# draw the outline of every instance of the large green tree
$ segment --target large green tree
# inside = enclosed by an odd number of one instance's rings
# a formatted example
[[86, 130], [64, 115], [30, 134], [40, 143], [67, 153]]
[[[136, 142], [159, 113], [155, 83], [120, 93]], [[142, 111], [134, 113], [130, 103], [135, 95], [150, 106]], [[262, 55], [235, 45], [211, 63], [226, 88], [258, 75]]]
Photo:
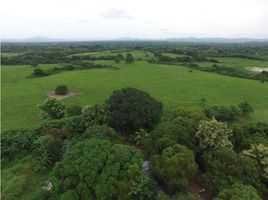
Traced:
[[71, 192], [73, 196], [79, 197], [79, 199], [93, 199], [91, 200], [99, 199], [103, 200], [110, 199], [124, 199], [131, 190], [131, 179], [133, 179], [140, 175], [141, 167], [143, 159], [141, 153], [137, 150], [130, 146], [117, 144], [112, 146], [108, 140], [90, 139], [79, 143], [72, 147], [65, 155], [62, 161], [58, 163], [53, 170], [54, 178], [52, 178], [52, 183], [54, 186], [54, 194], [64, 197]]
[[153, 127], [153, 125], [159, 122], [162, 115], [162, 104], [149, 95], [148, 93], [134, 88], [122, 88], [124, 89], [114, 91], [107, 101], [107, 104], [109, 112], [109, 124], [117, 130], [124, 132], [133, 132], [133, 133], [137, 130], [142, 128], [149, 129]]
[[222, 190], [217, 196], [217, 197], [212, 200], [261, 200], [261, 199], [257, 193], [256, 189], [253, 187], [249, 185], [237, 184], [235, 184], [231, 186]]
[[246, 156], [242, 154], [238, 154], [231, 149], [224, 147], [226, 148], [221, 148], [214, 150], [207, 151], [202, 155], [203, 165], [205, 169], [205, 173], [203, 177], [208, 184], [213, 190], [217, 192], [228, 186], [233, 184], [237, 182], [240, 182], [254, 186], [255, 188], [262, 189], [263, 187], [259, 174], [254, 161]]
[[194, 153], [185, 146], [178, 144], [176, 144], [167, 148], [162, 151], [161, 155], [156, 155], [152, 156], [151, 161], [151, 166], [153, 171], [155, 175], [159, 181], [164, 183], [168, 191], [172, 193], [179, 191], [183, 191], [187, 187], [188, 183], [188, 179], [195, 174], [198, 168], [194, 157]]

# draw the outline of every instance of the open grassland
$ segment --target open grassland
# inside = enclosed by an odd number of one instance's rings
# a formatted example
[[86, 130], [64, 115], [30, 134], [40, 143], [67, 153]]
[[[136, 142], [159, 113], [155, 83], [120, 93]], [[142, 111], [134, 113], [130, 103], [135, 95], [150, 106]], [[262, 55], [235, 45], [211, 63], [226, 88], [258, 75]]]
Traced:
[[[264, 61], [249, 59], [241, 58], [225, 57], [223, 58], [217, 57], [213, 59], [217, 59], [220, 62], [219, 65], [223, 65], [227, 67], [237, 68], [246, 71], [250, 71], [248, 70], [252, 67], [261, 67], [268, 68], [268, 61]], [[209, 66], [209, 67], [213, 64], [211, 62], [210, 66], [209, 64], [205, 62], [206, 63], [199, 62], [198, 64], [201, 66]]]
[[[107, 64], [111, 64], [120, 68], [120, 70], [102, 69], [97, 69], [65, 72], [41, 78], [28, 78], [34, 68], [26, 65], [20, 66], [2, 66], [2, 130], [14, 128], [33, 127], [38, 125], [41, 119], [39, 115], [39, 111], [36, 106], [44, 101], [47, 97], [47, 92], [54, 90], [56, 86], [65, 84], [77, 95], [63, 100], [66, 105], [77, 104], [82, 106], [102, 103], [116, 89], [124, 87], [135, 87], [146, 91], [164, 104], [164, 109], [168, 111], [177, 107], [186, 106], [190, 106], [199, 107], [199, 99], [204, 97], [209, 105], [236, 105], [242, 101], [246, 100], [254, 106], [255, 110], [252, 120], [264, 121], [268, 122], [268, 84], [259, 81], [230, 77], [211, 73], [196, 71], [191, 72], [186, 68], [180, 66], [176, 66], [153, 64], [141, 61], [136, 61], [132, 64], [116, 64], [112, 61], [98, 61], [98, 63]], [[52, 65], [40, 65], [40, 68], [47, 68], [61, 65], [59, 64], [54, 64]]]

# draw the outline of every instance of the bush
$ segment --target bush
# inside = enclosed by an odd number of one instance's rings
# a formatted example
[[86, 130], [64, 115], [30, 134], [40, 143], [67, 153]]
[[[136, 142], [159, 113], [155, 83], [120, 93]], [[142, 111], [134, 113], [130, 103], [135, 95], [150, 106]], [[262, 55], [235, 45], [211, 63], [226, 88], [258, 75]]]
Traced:
[[[40, 129], [41, 132], [44, 133], [50, 132], [49, 130], [54, 128], [60, 130], [61, 130], [66, 133], [80, 133], [84, 132], [85, 128], [83, 124], [81, 122], [81, 117], [79, 116], [74, 116], [70, 117], [66, 117], [61, 119], [57, 119], [47, 120], [42, 121]], [[68, 136], [65, 134], [64, 134], [64, 135]]]
[[57, 86], [55, 90], [55, 94], [60, 95], [66, 95], [68, 93], [68, 89], [66, 85], [59, 85], [61, 86]]
[[262, 190], [263, 186], [261, 183], [260, 177], [257, 169], [253, 160], [241, 154], [235, 153], [232, 149], [226, 148], [222, 148], [218, 149], [205, 152], [202, 156], [203, 162], [204, 160], [205, 173], [203, 177], [212, 190], [213, 189], [216, 193], [223, 189], [237, 182], [241, 182], [242, 183], [251, 185], [258, 189]]
[[126, 60], [125, 58], [126, 63], [130, 64], [130, 63], [134, 62], [134, 56], [133, 58], [132, 54], [128, 53], [126, 55]]
[[132, 181], [132, 182], [129, 195], [131, 200], [148, 200], [146, 199], [154, 200], [156, 199], [157, 191], [156, 183], [151, 179], [146, 176], [140, 176], [138, 180], [136, 181]]
[[154, 99], [147, 93], [134, 88], [124, 88], [120, 90], [114, 91], [107, 101], [108, 111], [109, 109], [109, 125], [119, 131], [126, 133], [133, 133], [139, 129], [143, 128], [146, 129], [152, 129], [153, 125], [159, 122], [162, 115], [162, 104]]
[[61, 158], [62, 154], [62, 147], [63, 143], [61, 139], [56, 138], [51, 135], [43, 135], [45, 136], [41, 136], [34, 141], [34, 145], [36, 152], [39, 156], [43, 155], [44, 153], [47, 154], [48, 158], [49, 156], [53, 162], [57, 161]]
[[152, 170], [154, 174], [160, 182], [163, 182], [167, 188], [167, 190], [171, 193], [179, 191], [184, 191], [188, 184], [188, 179], [196, 173], [198, 168], [195, 160], [194, 153], [185, 146], [178, 144], [176, 144], [163, 150], [161, 155], [156, 155], [152, 156], [151, 160], [151, 164]]
[[106, 123], [108, 115], [108, 111], [106, 107], [103, 105], [96, 105], [92, 107], [86, 106], [82, 111], [81, 119], [81, 123], [86, 127], [88, 127], [96, 124], [101, 125], [105, 123]]
[[18, 130], [13, 130], [5, 131], [1, 133], [1, 155], [2, 159], [6, 159], [8, 160], [13, 159], [20, 154], [23, 154], [29, 152], [33, 150], [33, 142], [38, 135], [38, 132], [35, 130], [20, 129]]
[[76, 144], [66, 153], [62, 161], [57, 163], [53, 170], [52, 184], [55, 186], [55, 193], [60, 195], [62, 199], [71, 191], [76, 191], [76, 196], [80, 199], [116, 199], [120, 197], [126, 197], [131, 190], [131, 186], [130, 177], [135, 174], [141, 174], [141, 167], [143, 159], [141, 153], [137, 150], [130, 146], [117, 144], [112, 146], [110, 142], [106, 140], [90, 139]]
[[259, 145], [252, 144], [250, 149], [246, 150], [243, 151], [243, 154], [252, 158], [255, 160], [256, 160], [261, 177], [267, 182], [268, 182], [268, 147], [262, 144], [257, 144]]
[[85, 131], [82, 136], [84, 137], [82, 138], [87, 138], [87, 139], [91, 138], [104, 139], [111, 139], [117, 137], [117, 135], [113, 128], [111, 128], [106, 125], [96, 125], [98, 124], [90, 126], [85, 130]]
[[65, 111], [64, 113], [65, 106], [59, 101], [55, 99], [47, 99], [43, 104], [39, 105], [38, 104], [38, 108], [42, 110], [41, 116], [42, 115], [44, 119], [59, 119], [63, 117], [64, 117]]
[[220, 121], [229, 122], [233, 121], [239, 118], [241, 115], [242, 114], [239, 108], [234, 106], [232, 106], [229, 108], [222, 106], [210, 106], [212, 107], [208, 107], [203, 110], [204, 114], [209, 118], [214, 118]]
[[201, 112], [195, 109], [191, 108], [181, 108], [174, 110], [172, 113], [172, 118], [174, 119], [178, 117], [186, 118], [196, 120], [194, 121], [198, 121], [204, 118], [204, 114]]
[[162, 150], [168, 147], [177, 143], [187, 146], [190, 149], [195, 149], [195, 141], [193, 137], [188, 133], [186, 129], [178, 124], [177, 124], [170, 122], [163, 122], [154, 130], [150, 132], [150, 137], [148, 137], [145, 141], [145, 147], [151, 155], [152, 154], [158, 154], [162, 152]]
[[46, 76], [49, 75], [43, 70], [39, 68], [35, 68], [32, 73], [33, 76], [39, 76], [37, 77]]
[[254, 109], [253, 111], [253, 108], [248, 102], [244, 101], [245, 102], [241, 102], [238, 106], [244, 116], [247, 116], [253, 113]]
[[235, 184], [231, 186], [222, 190], [217, 196], [217, 197], [212, 200], [261, 200], [261, 199], [258, 195], [256, 189], [249, 185], [237, 184]]
[[227, 127], [227, 125], [222, 122], [219, 122], [215, 119], [213, 119], [209, 121], [201, 121], [199, 125], [198, 130], [196, 133], [196, 136], [198, 140], [200, 149], [203, 150], [211, 148], [229, 147], [231, 148], [232, 144], [230, 140], [229, 141], [230, 136], [231, 138], [232, 130]]
[[67, 108], [66, 112], [67, 116], [72, 116], [81, 115], [81, 113], [82, 107], [79, 105], [72, 105], [68, 107]]

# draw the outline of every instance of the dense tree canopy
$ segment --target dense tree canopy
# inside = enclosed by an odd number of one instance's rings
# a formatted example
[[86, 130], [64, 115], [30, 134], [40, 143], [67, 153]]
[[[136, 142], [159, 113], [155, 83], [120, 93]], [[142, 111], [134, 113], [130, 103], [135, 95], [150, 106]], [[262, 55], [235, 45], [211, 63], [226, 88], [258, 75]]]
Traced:
[[166, 186], [168, 191], [172, 193], [172, 192], [183, 191], [188, 184], [188, 179], [196, 173], [198, 168], [195, 162], [194, 153], [185, 146], [178, 144], [173, 145], [167, 148], [162, 151], [161, 155], [156, 155], [151, 158], [152, 169], [157, 179], [164, 183]]
[[253, 187], [249, 185], [238, 184], [234, 184], [234, 185], [228, 187], [228, 188], [221, 190], [217, 197], [212, 200], [261, 200], [261, 199], [257, 193], [256, 189]]
[[109, 124], [117, 130], [124, 132], [133, 132], [141, 128], [150, 129], [152, 128], [154, 124], [158, 123], [162, 115], [162, 104], [156, 100], [147, 93], [134, 88], [124, 88], [120, 90], [114, 91], [107, 101], [107, 104], [109, 112]]
[[213, 150], [205, 152], [202, 157], [204, 162], [205, 171], [204, 178], [209, 185], [216, 191], [221, 190], [226, 187], [237, 182], [240, 182], [254, 186], [256, 188], [261, 189], [263, 186], [261, 182], [259, 174], [254, 161], [250, 158], [244, 155], [235, 153], [232, 149], [228, 148], [221, 148], [219, 149]]
[[108, 199], [124, 199], [130, 191], [131, 185], [129, 179], [133, 176], [140, 173], [142, 162], [142, 157], [140, 152], [129, 146], [117, 144], [112, 146], [108, 140], [90, 139], [76, 145], [68, 151], [61, 162], [57, 163], [53, 171], [55, 177], [52, 182], [55, 187], [55, 192], [63, 198], [71, 193], [74, 197], [81, 199], [93, 199], [91, 200], [99, 199], [103, 200]]

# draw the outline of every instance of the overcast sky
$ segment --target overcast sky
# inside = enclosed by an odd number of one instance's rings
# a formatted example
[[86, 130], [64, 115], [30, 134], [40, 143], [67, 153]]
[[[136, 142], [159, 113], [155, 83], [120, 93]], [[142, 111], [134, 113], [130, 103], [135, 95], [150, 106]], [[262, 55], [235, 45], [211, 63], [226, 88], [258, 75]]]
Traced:
[[37, 36], [41, 36], [60, 39], [110, 39], [130, 37], [133, 38], [149, 38], [153, 39], [166, 38], [193, 37], [220, 37], [237, 38], [241, 37], [258, 38], [268, 38], [268, 0], [3, 0], [1, 3], [1, 14], [0, 18], [1, 28], [0, 26], [2, 39], [10, 38], [14, 39], [19, 38], [29, 38]]

